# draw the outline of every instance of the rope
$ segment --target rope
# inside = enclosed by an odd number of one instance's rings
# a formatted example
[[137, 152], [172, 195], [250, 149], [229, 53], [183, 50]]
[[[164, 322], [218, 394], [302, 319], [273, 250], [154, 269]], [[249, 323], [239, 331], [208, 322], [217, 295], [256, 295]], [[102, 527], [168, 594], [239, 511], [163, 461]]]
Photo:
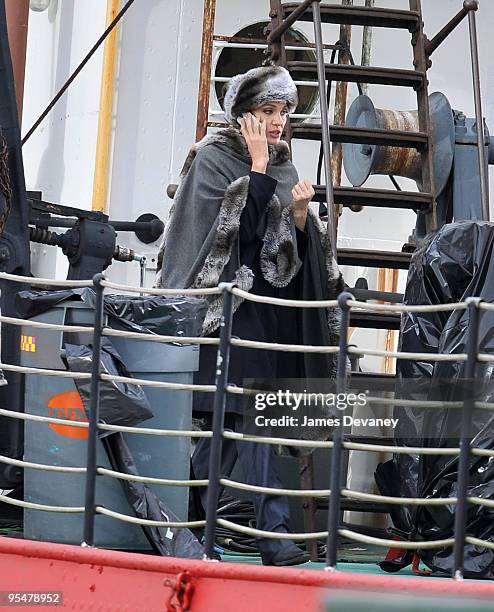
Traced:
[[99, 474], [109, 476], [117, 479], [131, 481], [170, 486], [181, 486], [192, 487], [209, 486], [209, 480], [180, 480], [166, 479], [133, 475], [115, 471], [100, 467], [96, 469]]
[[17, 366], [9, 364], [0, 363], [0, 369], [7, 371], [50, 376], [59, 376], [63, 378], [82, 379], [89, 379], [93, 376], [91, 373], [71, 372], [64, 371], [21, 366]]
[[473, 455], [485, 457], [494, 457], [494, 451], [492, 450], [484, 449], [472, 448], [470, 451]]
[[[154, 387], [167, 389], [182, 390], [188, 390], [201, 392], [214, 393], [217, 388], [213, 385], [202, 385], [175, 383], [161, 381], [149, 380], [131, 377], [127, 377], [105, 374], [101, 374], [101, 379], [109, 381], [120, 382], [137, 385]], [[86, 376], [91, 378], [91, 373]], [[2, 366], [0, 363], [0, 369]]]
[[412, 550], [423, 550], [447, 547], [454, 544], [454, 538], [424, 542], [417, 542], [401, 541], [378, 538], [362, 534], [346, 529], [339, 529], [338, 532], [341, 536], [357, 542], [390, 548], [394, 548]]
[[77, 427], [88, 428], [89, 426], [88, 422], [75, 421], [71, 420], [51, 417], [46, 417], [38, 415], [33, 415], [25, 413], [3, 409], [0, 409], [0, 415], [3, 416], [22, 420], [31, 421], [37, 421], [42, 422], [59, 424], [73, 426]]
[[294, 533], [272, 532], [245, 526], [223, 519], [217, 518], [217, 524], [237, 532], [242, 533], [256, 537], [264, 537], [272, 539], [286, 540], [301, 541], [315, 539], [322, 539], [327, 537], [328, 533], [327, 531], [322, 532], [302, 533]]
[[148, 288], [138, 287], [114, 283], [104, 279], [100, 284], [104, 287], [140, 294], [144, 293], [157, 296], [178, 296], [176, 297], [189, 296], [217, 295], [222, 293], [222, 291], [219, 287], [196, 289], [170, 289]]
[[457, 498], [417, 498], [395, 497], [386, 496], [367, 493], [354, 491], [346, 489], [342, 489], [341, 494], [344, 496], [349, 498], [388, 504], [397, 505], [431, 506], [443, 506], [452, 505], [457, 503]]
[[465, 539], [466, 542], [473, 545], [483, 548], [494, 550], [494, 542], [490, 542], [480, 539], [469, 536], [468, 535]]
[[30, 502], [14, 499], [4, 495], [0, 495], [0, 502], [1, 502], [20, 507], [30, 509], [40, 510], [50, 512], [77, 513], [81, 513], [85, 511], [85, 507], [68, 507], [47, 505]]
[[449, 362], [466, 361], [468, 355], [464, 354], [456, 354], [452, 355], [448, 354], [420, 353], [387, 351], [375, 349], [360, 349], [352, 347], [348, 347], [348, 353], [365, 356], [375, 356], [396, 358], [405, 360], [424, 361]]
[[439, 448], [417, 447], [409, 447], [378, 445], [364, 443], [344, 442], [343, 447], [349, 450], [392, 453], [397, 454], [437, 455], [454, 456], [459, 455], [460, 449], [458, 448]]
[[30, 327], [35, 328], [41, 328], [49, 330], [71, 332], [94, 333], [94, 327], [82, 326], [67, 325], [46, 323], [38, 321], [29, 320], [16, 318], [0, 315], [0, 322], [13, 325]]
[[199, 337], [190, 337], [172, 336], [152, 334], [147, 334], [139, 332], [134, 332], [117, 330], [105, 327], [102, 331], [102, 335], [120, 337], [145, 341], [178, 344], [219, 345], [219, 338]]
[[128, 426], [119, 426], [100, 423], [98, 426], [101, 430], [116, 432], [136, 434], [143, 434], [167, 437], [173, 437], [208, 438], [212, 437], [212, 431], [198, 431], [176, 430], [167, 430], [148, 428]]
[[348, 304], [351, 308], [355, 308], [362, 310], [381, 312], [398, 312], [402, 313], [423, 312], [429, 313], [438, 312], [445, 312], [457, 310], [466, 310], [469, 306], [463, 302], [451, 304], [433, 305], [406, 305], [402, 304], [392, 305], [362, 302], [354, 300], [349, 300]]
[[205, 526], [206, 522], [205, 520], [184, 522], [182, 521], [171, 522], [167, 521], [157, 521], [146, 519], [142, 519], [119, 513], [109, 509], [100, 506], [96, 506], [95, 510], [97, 513], [115, 518], [124, 522], [154, 527], [173, 528], [187, 528], [191, 529], [198, 528]]
[[231, 345], [248, 348], [286, 352], [320, 353], [328, 353], [335, 354], [339, 352], [339, 347], [333, 346], [317, 346], [307, 345], [285, 344], [255, 341], [232, 338], [231, 341]]
[[483, 353], [479, 353], [477, 356], [478, 361], [485, 362], [493, 362], [494, 360], [494, 355], [491, 355]]
[[333, 308], [338, 307], [338, 302], [335, 300], [319, 301], [312, 301], [294, 300], [261, 296], [246, 292], [237, 288], [233, 288], [231, 293], [246, 300], [261, 303], [271, 304], [283, 306], [302, 308], [304, 307], [311, 308]]
[[27, 461], [10, 458], [0, 455], [0, 463], [4, 463], [10, 465], [12, 465], [24, 468], [30, 468], [35, 469], [55, 472], [76, 473], [86, 473], [86, 467], [72, 467], [58, 466], [28, 462]]
[[[367, 396], [367, 402], [395, 406], [418, 407], [422, 408], [457, 409], [463, 408], [464, 403], [456, 401], [428, 401], [416, 400], [383, 398], [370, 396]], [[494, 404], [491, 405], [494, 409]]]
[[313, 490], [309, 489], [305, 490], [295, 489], [273, 488], [260, 486], [256, 485], [252, 485], [224, 478], [220, 478], [220, 484], [236, 489], [258, 493], [264, 493], [270, 495], [280, 495], [298, 497], [327, 497], [331, 494], [329, 489], [321, 490]]
[[267, 437], [251, 435], [247, 435], [240, 433], [228, 431], [223, 431], [223, 437], [228, 439], [265, 444], [270, 444], [296, 447], [317, 448], [333, 448], [333, 441], [328, 441], [297, 440], [295, 439], [285, 438]]
[[494, 508], [494, 500], [490, 500], [476, 497], [469, 497], [467, 502], [477, 505], [489, 508]]
[[54, 286], [78, 288], [87, 287], [94, 287], [93, 281], [86, 281], [80, 280], [76, 281], [66, 280], [59, 280], [43, 278], [39, 278], [16, 275], [3, 272], [0, 272], [0, 279], [8, 281], [18, 282], [33, 285]]

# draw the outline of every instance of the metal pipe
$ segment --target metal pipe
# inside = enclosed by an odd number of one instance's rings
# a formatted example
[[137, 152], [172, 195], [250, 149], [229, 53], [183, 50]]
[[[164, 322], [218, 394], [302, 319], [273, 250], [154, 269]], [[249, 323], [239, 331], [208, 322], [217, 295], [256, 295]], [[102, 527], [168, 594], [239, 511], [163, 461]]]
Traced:
[[233, 311], [233, 296], [231, 292], [233, 285], [229, 283], [221, 283], [223, 302], [223, 308], [220, 326], [220, 338], [217, 356], [215, 385], [216, 389], [214, 398], [213, 413], [212, 434], [209, 464], [209, 482], [206, 507], [205, 548], [205, 560], [214, 560], [214, 547], [217, 523], [217, 512], [220, 484], [221, 459], [224, 425], [224, 419], [226, 400], [226, 389], [228, 382], [229, 365], [231, 342], [231, 334]]
[[93, 277], [93, 282], [95, 289], [94, 328], [92, 354], [92, 373], [90, 395], [89, 431], [87, 452], [84, 525], [84, 546], [94, 546], [95, 495], [97, 471], [96, 454], [97, 448], [100, 396], [101, 356], [101, 352], [103, 321], [103, 310], [104, 302], [103, 298], [104, 288], [101, 283], [106, 277], [102, 274], [98, 274]]
[[[118, 27], [115, 27], [105, 40], [102, 70], [100, 96], [97, 139], [93, 185], [92, 210], [107, 212], [108, 208], [108, 194], [110, 151], [112, 135], [112, 118], [114, 98], [114, 86], [117, 52]], [[119, 10], [120, 0], [107, 0], [106, 27], [114, 20]]]
[[[309, 7], [309, 6], [315, 2], [319, 3], [321, 0], [304, 0], [297, 8], [270, 33], [267, 39], [268, 44], [272, 44], [278, 41], [281, 37], [298, 19]], [[281, 14], [278, 18], [282, 19]]]
[[319, 86], [319, 92], [321, 116], [322, 138], [324, 160], [326, 200], [328, 211], [328, 226], [327, 230], [330, 238], [333, 254], [336, 260], [337, 238], [337, 212], [334, 203], [333, 182], [331, 162], [331, 149], [328, 114], [328, 106], [326, 98], [326, 83], [324, 53], [322, 47], [322, 28], [320, 7], [319, 0], [314, 0], [312, 5], [313, 9], [314, 28], [316, 48], [317, 67]]
[[489, 198], [489, 193], [487, 169], [486, 150], [482, 105], [479, 62], [477, 33], [475, 11], [477, 9], [471, 9], [468, 14], [472, 71], [475, 106], [477, 136], [479, 163], [479, 171], [483, 220], [490, 221]]
[[469, 479], [469, 463], [472, 434], [471, 430], [472, 414], [474, 406], [475, 373], [477, 361], [480, 311], [479, 307], [481, 300], [477, 298], [467, 298], [469, 316], [466, 347], [467, 357], [465, 368], [464, 384], [467, 386], [463, 389], [464, 399], [461, 421], [461, 429], [460, 452], [458, 464], [457, 497], [457, 502], [455, 510], [454, 533], [454, 557], [453, 578], [459, 580], [463, 579], [464, 553], [468, 504], [467, 498]]
[[462, 8], [430, 41], [426, 42], [424, 49], [426, 54], [429, 58], [432, 54], [456, 28], [463, 20], [463, 19], [473, 11], [477, 11], [479, 6], [478, 0], [465, 0]]
[[[348, 83], [343, 81], [339, 81], [336, 86], [334, 113], [334, 125], [344, 125], [346, 117]], [[350, 63], [349, 52], [352, 34], [352, 25], [342, 24], [340, 27], [340, 33], [339, 42], [343, 48], [339, 50], [338, 59], [338, 64], [348, 65]], [[342, 168], [342, 144], [334, 141], [332, 149], [332, 172], [334, 185], [341, 186]], [[337, 224], [342, 209], [339, 205], [335, 215], [335, 223]], [[342, 0], [342, 6], [353, 6], [353, 0]]]
[[196, 142], [202, 139], [207, 134], [208, 113], [210, 96], [211, 76], [212, 58], [214, 38], [214, 29], [216, 10], [216, 0], [204, 0], [204, 10], [202, 39], [200, 73], [198, 96], [197, 116], [196, 123]]
[[[330, 478], [330, 491], [329, 502], [326, 570], [335, 571], [337, 564], [338, 535], [341, 507], [341, 484], [343, 457], [343, 420], [344, 412], [341, 410], [339, 423], [333, 432], [333, 447], [331, 455]], [[350, 321], [350, 310], [349, 301], [355, 299], [351, 293], [345, 292], [338, 297], [338, 301], [341, 312], [341, 318], [339, 342], [339, 350], [337, 367], [336, 390], [337, 394], [345, 394], [347, 386], [348, 333]]]
[[29, 10], [29, 0], [6, 0], [5, 4], [7, 21], [8, 35], [12, 61], [14, 76], [19, 123], [21, 126], [22, 118], [24, 88], [27, 42]]
[[[363, 39], [362, 44], [361, 65], [363, 66], [370, 66], [372, 43], [373, 30], [372, 26], [365, 25], [363, 29]], [[365, 0], [365, 6], [369, 8], [373, 8], [375, 4], [375, 0]], [[367, 95], [368, 91], [368, 84], [362, 83], [361, 86], [363, 94]]]

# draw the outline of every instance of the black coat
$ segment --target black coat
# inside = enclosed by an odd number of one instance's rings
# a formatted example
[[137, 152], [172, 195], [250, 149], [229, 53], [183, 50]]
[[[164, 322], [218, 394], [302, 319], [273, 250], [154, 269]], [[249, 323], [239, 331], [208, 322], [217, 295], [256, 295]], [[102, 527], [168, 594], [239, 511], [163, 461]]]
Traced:
[[[321, 275], [320, 249], [314, 244], [319, 238], [309, 219], [304, 232], [296, 229], [298, 254], [302, 264], [297, 274], [285, 288], [275, 288], [264, 279], [260, 267], [259, 255], [261, 250], [265, 224], [265, 207], [275, 192], [277, 181], [268, 175], [251, 172], [248, 198], [240, 220], [239, 238], [241, 262], [251, 268], [255, 276], [251, 293], [277, 298], [310, 300], [334, 299], [334, 295], [330, 296], [326, 278]], [[328, 315], [326, 309], [304, 309], [252, 302], [245, 299], [233, 316], [232, 335], [241, 339], [292, 344], [335, 345], [338, 337], [328, 329]], [[334, 356], [272, 351], [231, 346], [228, 382], [243, 387], [246, 379], [327, 378], [335, 370]], [[194, 378], [195, 384], [214, 384], [217, 346], [202, 345], [200, 349], [200, 367]], [[194, 412], [208, 412], [212, 411], [214, 394], [194, 392]], [[227, 394], [226, 411], [241, 414], [243, 410], [243, 399], [241, 395]], [[211, 335], [217, 338], [219, 330]]]

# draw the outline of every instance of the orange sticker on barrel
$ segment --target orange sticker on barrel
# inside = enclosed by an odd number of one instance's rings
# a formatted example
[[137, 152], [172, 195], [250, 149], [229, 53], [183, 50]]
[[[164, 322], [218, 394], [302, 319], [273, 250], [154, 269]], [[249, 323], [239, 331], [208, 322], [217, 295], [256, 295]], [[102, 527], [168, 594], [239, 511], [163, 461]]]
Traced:
[[20, 347], [21, 351], [28, 352], [32, 352], [32, 353], [36, 352], [36, 337], [27, 335], [21, 335], [20, 343]]
[[[88, 422], [81, 398], [77, 391], [70, 391], [55, 395], [48, 400], [47, 404], [49, 417], [57, 418], [79, 422]], [[88, 428], [55, 423], [49, 423], [49, 427], [59, 435], [67, 438], [76, 439], [88, 439]]]

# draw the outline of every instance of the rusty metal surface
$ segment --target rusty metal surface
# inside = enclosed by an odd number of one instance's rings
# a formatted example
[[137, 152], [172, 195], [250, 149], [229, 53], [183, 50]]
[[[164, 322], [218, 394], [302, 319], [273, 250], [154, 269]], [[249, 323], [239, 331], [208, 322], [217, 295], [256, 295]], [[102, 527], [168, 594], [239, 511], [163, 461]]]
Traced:
[[[340, 5], [323, 3], [320, 7], [321, 9], [321, 18], [323, 23], [344, 24], [349, 24], [363, 26], [367, 25], [376, 27], [406, 29], [410, 31], [414, 31], [418, 25], [419, 15], [416, 11], [398, 10], [390, 8], [353, 6], [348, 8]], [[292, 12], [299, 6], [299, 3], [288, 2], [284, 4], [284, 14], [288, 18]], [[299, 17], [299, 21], [312, 21], [312, 11], [310, 5], [307, 10]]]
[[8, 32], [14, 75], [17, 105], [19, 117], [19, 123], [21, 123], [23, 103], [25, 72], [28, 26], [29, 10], [29, 0], [6, 0], [5, 5], [6, 11]]
[[[345, 121], [347, 106], [348, 83], [344, 81], [339, 81], [336, 86], [335, 102], [334, 107], [334, 125], [339, 126], [344, 125]], [[338, 52], [338, 65], [350, 65], [350, 59], [349, 48], [351, 48], [352, 26], [348, 24], [344, 24], [340, 25], [339, 41], [343, 48]], [[333, 142], [331, 162], [332, 168], [333, 181], [335, 186], [341, 186], [342, 168], [342, 147], [340, 142]], [[353, 7], [353, 0], [342, 0], [342, 7]], [[341, 206], [338, 212], [341, 214]], [[339, 222], [337, 217], [336, 222]]]
[[[404, 176], [416, 180], [420, 180], [421, 176], [421, 158], [419, 153], [415, 149], [400, 147], [379, 147], [376, 153], [375, 162], [372, 172], [375, 174], [393, 175]], [[376, 109], [378, 124], [387, 130], [398, 130], [408, 132], [418, 132], [418, 113], [415, 111], [399, 111]]]
[[196, 141], [200, 140], [206, 135], [207, 129], [211, 82], [211, 73], [213, 46], [214, 29], [216, 10], [216, 0], [204, 0], [204, 11], [202, 40], [199, 88], [196, 127]]
[[[346, 206], [359, 205], [386, 208], [413, 209], [425, 211], [431, 206], [432, 200], [432, 195], [427, 193], [402, 191], [401, 192], [381, 189], [369, 189], [345, 187], [334, 187], [334, 202]], [[314, 201], [319, 202], [326, 202], [325, 186], [314, 185], [315, 192]]]
[[[280, 2], [271, 3], [273, 8], [275, 8], [277, 15], [277, 23], [268, 36], [268, 43], [270, 44], [279, 41], [280, 37], [290, 28], [307, 9], [312, 4], [314, 0], [304, 0], [302, 3], [298, 4], [287, 18], [283, 20], [283, 8]], [[275, 7], [272, 5], [275, 4]]]
[[[397, 130], [377, 129], [357, 128], [344, 125], [342, 126], [330, 125], [329, 128], [332, 142], [377, 145], [415, 148], [420, 149], [426, 146], [428, 141], [428, 135], [423, 133], [408, 132]], [[311, 123], [293, 127], [293, 138], [302, 138], [308, 140], [320, 141], [322, 128], [320, 124], [315, 124]]]
[[[366, 24], [363, 29], [362, 41], [361, 66], [369, 66], [371, 63], [372, 37], [373, 35], [373, 26]], [[375, 0], [365, 0], [365, 4], [366, 8], [374, 8]], [[368, 91], [368, 84], [364, 83], [362, 85], [362, 93], [367, 95]]]
[[[421, 152], [421, 184], [424, 192], [430, 193], [434, 196], [430, 213], [426, 217], [426, 229], [427, 233], [437, 229], [437, 215], [436, 210], [437, 206], [436, 197], [436, 192], [434, 184], [432, 148], [428, 146], [428, 149]], [[413, 56], [413, 63], [416, 70], [426, 75], [428, 67], [428, 58], [425, 51], [425, 45], [426, 41], [423, 30], [423, 26], [421, 4], [420, 0], [409, 0], [409, 4], [410, 10], [415, 11], [420, 15], [418, 27], [412, 36]], [[426, 76], [423, 81], [422, 86], [417, 88], [418, 118], [418, 128], [420, 132], [430, 133], [431, 127], [427, 84], [428, 85]]]
[[[326, 64], [326, 78], [337, 81], [356, 82], [410, 87], [415, 89], [419, 89], [423, 87], [425, 78], [425, 71], [417, 70], [394, 69], [378, 67], [367, 67], [348, 65]], [[317, 77], [317, 68], [315, 62], [294, 62], [288, 62], [288, 67], [292, 75], [296, 79], [305, 80], [315, 80]]]

